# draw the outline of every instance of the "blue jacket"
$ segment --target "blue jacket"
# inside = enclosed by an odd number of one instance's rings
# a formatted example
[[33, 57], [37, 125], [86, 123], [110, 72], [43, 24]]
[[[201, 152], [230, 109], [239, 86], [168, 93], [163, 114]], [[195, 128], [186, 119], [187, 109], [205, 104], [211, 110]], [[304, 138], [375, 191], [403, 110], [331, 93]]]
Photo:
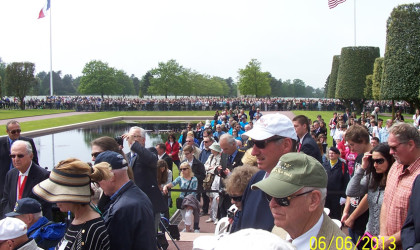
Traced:
[[153, 207], [149, 199], [144, 192], [139, 189], [132, 181], [129, 181], [119, 190], [115, 197], [112, 197], [109, 208], [103, 215], [110, 238], [111, 244], [111, 250], [116, 249], [134, 250], [147, 249], [156, 249], [156, 232], [155, 232]]

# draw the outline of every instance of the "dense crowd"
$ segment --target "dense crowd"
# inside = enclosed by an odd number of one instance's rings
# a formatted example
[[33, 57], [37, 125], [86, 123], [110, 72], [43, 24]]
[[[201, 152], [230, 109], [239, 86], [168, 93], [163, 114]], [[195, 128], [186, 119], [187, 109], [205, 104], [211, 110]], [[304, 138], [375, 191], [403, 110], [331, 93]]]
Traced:
[[[161, 98], [116, 97], [103, 99], [97, 96], [49, 96], [45, 97], [29, 97], [25, 98], [25, 105], [26, 109], [55, 109], [85, 111], [179, 111], [202, 110], [220, 110], [225, 108], [232, 109], [238, 106], [246, 110], [250, 110], [252, 106], [258, 107], [263, 111], [277, 111], [300, 110], [323, 111], [335, 111], [344, 110], [343, 104], [338, 100], [333, 99], [297, 98], [281, 98], [277, 97], [267, 98], [251, 98], [241, 97], [235, 98], [213, 97], [182, 97], [165, 99]], [[381, 112], [391, 112], [391, 101], [368, 101], [364, 103], [364, 110], [368, 111], [372, 111], [375, 106], [379, 107]], [[0, 98], [0, 109], [19, 109], [19, 102], [18, 98], [6, 97]], [[397, 109], [401, 109], [406, 114], [410, 107], [408, 103], [404, 102], [397, 102], [395, 105]], [[355, 110], [353, 102], [351, 110]]]

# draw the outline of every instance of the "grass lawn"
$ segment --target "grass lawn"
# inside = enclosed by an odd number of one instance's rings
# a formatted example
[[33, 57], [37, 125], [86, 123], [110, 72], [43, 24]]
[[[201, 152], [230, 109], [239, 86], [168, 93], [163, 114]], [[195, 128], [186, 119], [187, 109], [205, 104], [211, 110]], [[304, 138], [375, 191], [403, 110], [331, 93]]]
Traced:
[[9, 119], [26, 117], [44, 115], [62, 113], [72, 112], [75, 110], [56, 110], [47, 109], [43, 110], [0, 110], [0, 119]]

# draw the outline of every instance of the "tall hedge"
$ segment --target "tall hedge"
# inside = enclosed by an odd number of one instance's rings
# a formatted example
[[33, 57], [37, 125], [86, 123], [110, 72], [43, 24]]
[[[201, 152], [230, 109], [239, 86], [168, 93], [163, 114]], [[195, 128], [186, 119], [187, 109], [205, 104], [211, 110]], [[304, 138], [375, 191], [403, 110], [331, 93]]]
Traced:
[[376, 100], [379, 100], [383, 98], [380, 95], [380, 93], [382, 85], [382, 79], [384, 64], [384, 58], [382, 57], [380, 57], [375, 59], [373, 72], [372, 83], [372, 98]]
[[330, 75], [329, 79], [327, 97], [330, 98], [335, 98], [336, 86], [337, 79], [339, 66], [340, 64], [340, 55], [335, 55], [333, 58], [332, 66]]
[[371, 74], [372, 75], [367, 75], [366, 77], [365, 84], [364, 95], [364, 99], [369, 100], [373, 99], [372, 98], [372, 81], [373, 75]]
[[420, 3], [408, 4], [400, 5], [393, 9], [391, 15], [387, 21], [387, 31], [384, 63], [383, 84], [381, 91], [382, 96], [387, 99], [401, 100], [405, 100], [409, 102], [415, 103], [418, 107], [420, 79]]
[[373, 65], [376, 58], [379, 57], [379, 47], [364, 47], [360, 46], [358, 47], [345, 47], [341, 49], [340, 66], [338, 72], [338, 77], [336, 87], [336, 98], [347, 101], [354, 101], [356, 105], [359, 105], [364, 96], [364, 91], [366, 84], [366, 76], [372, 74], [373, 70]]

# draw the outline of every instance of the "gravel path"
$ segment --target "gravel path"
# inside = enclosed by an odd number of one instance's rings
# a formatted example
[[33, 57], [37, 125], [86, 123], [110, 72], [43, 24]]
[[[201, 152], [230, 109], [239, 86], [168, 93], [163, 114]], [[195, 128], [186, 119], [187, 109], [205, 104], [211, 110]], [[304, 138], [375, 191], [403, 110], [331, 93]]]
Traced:
[[[27, 117], [17, 118], [13, 119], [16, 120], [19, 122], [23, 122], [40, 120], [47, 119], [63, 117], [78, 115], [93, 113], [91, 112], [69, 112], [67, 113], [63, 113], [44, 115], [35, 116]], [[9, 120], [13, 120], [11, 119], [2, 119], [4, 120], [0, 120], [0, 125], [6, 125]]]

